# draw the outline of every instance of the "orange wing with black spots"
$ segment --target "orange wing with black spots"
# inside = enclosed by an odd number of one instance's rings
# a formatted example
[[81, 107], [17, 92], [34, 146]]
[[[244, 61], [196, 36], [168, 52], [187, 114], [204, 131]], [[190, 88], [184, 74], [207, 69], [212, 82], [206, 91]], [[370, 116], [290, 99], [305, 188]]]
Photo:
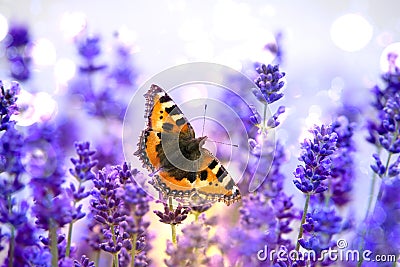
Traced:
[[164, 90], [153, 84], [149, 91], [145, 94], [146, 102], [146, 108], [145, 117], [147, 120], [147, 128], [143, 131], [138, 144], [138, 151], [134, 153], [139, 157], [147, 169], [155, 173], [153, 185], [166, 197], [171, 196], [185, 203], [197, 205], [206, 202], [210, 202], [223, 201], [228, 205], [240, 199], [240, 193], [232, 178], [220, 162], [206, 149], [202, 148], [205, 141], [206, 137], [195, 138], [195, 133], [189, 122], [185, 117], [180, 109]]
[[165, 91], [156, 85], [152, 85], [149, 91], [145, 94], [146, 102], [146, 107], [145, 118], [148, 119], [148, 123], [147, 127], [154, 131], [161, 132], [174, 133], [178, 134], [182, 132], [186, 133], [193, 138], [195, 138], [195, 133], [188, 120], [184, 116], [182, 112], [179, 108], [169, 96]]

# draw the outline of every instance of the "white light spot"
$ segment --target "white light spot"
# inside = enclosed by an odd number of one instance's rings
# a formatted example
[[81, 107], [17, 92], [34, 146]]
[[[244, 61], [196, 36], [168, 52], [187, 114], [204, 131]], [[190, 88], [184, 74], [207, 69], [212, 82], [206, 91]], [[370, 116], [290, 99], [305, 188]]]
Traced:
[[397, 69], [400, 68], [400, 42], [396, 42], [389, 45], [384, 49], [381, 55], [380, 60], [380, 67], [383, 73], [384, 72], [393, 72]]
[[[306, 119], [305, 120], [305, 125], [306, 129], [310, 129], [315, 125], [320, 125], [321, 123], [321, 117], [322, 111], [320, 106], [316, 105], [312, 105], [309, 109], [309, 113]], [[303, 138], [304, 140], [304, 135]]]
[[76, 71], [76, 67], [75, 63], [71, 60], [69, 59], [64, 58], [57, 60], [54, 70], [54, 71], [57, 82], [64, 83], [68, 81], [72, 78], [74, 77]]
[[260, 29], [259, 34], [255, 34], [254, 38], [253, 38], [247, 43], [246, 47], [243, 47], [243, 57], [247, 53], [249, 59], [254, 62], [261, 62], [265, 64], [268, 64], [272, 62], [276, 56], [276, 54], [274, 54], [270, 51], [264, 48], [268, 44], [276, 44], [276, 40], [274, 34], [271, 32]]
[[360, 50], [366, 46], [370, 41], [372, 37], [373, 33], [373, 29], [369, 22], [363, 17], [357, 14], [347, 14], [340, 17], [334, 21], [331, 27], [331, 37], [336, 46], [345, 51], [352, 52]]
[[78, 12], [74, 12], [70, 13], [64, 13], [61, 19], [60, 24], [60, 28], [66, 38], [72, 38], [78, 35], [81, 31], [85, 29], [87, 24], [86, 16], [84, 13]]
[[17, 115], [12, 115], [16, 117], [15, 120], [17, 121], [17, 125], [22, 126], [29, 126], [36, 122], [35, 118], [34, 117], [34, 111], [33, 102], [34, 96], [30, 93], [25, 90], [21, 89], [19, 96], [18, 94], [17, 104], [19, 108], [19, 114]]
[[55, 63], [56, 59], [56, 50], [53, 44], [53, 43], [46, 39], [42, 38], [35, 41], [35, 42], [32, 49], [32, 57], [36, 65], [52, 65]]
[[37, 93], [34, 99], [34, 107], [37, 119], [41, 121], [46, 121], [50, 119], [55, 115], [57, 108], [57, 103], [48, 93], [42, 92], [38, 92], [40, 93]]
[[270, 17], [272, 17], [276, 15], [276, 10], [274, 6], [270, 5], [264, 5], [260, 10], [260, 14]]
[[40, 121], [46, 121], [52, 118], [56, 114], [57, 108], [57, 103], [49, 94], [44, 92], [40, 92], [35, 95], [33, 95], [25, 90], [21, 90], [17, 102], [19, 109], [19, 115], [14, 115], [16, 118], [17, 124], [21, 126], [28, 126]]
[[123, 44], [128, 46], [133, 45], [136, 41], [137, 37], [135, 32], [130, 29], [126, 26], [124, 25], [118, 30], [117, 35], [118, 33], [118, 38]]
[[4, 16], [0, 14], [0, 41], [2, 41], [6, 36], [8, 32], [8, 24], [7, 20]]

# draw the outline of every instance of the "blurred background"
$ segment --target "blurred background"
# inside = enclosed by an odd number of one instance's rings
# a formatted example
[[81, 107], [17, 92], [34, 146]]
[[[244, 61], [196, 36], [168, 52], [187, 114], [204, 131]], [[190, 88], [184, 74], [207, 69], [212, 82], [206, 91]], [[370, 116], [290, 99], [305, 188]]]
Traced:
[[[251, 79], [255, 78], [254, 63], [279, 63], [282, 71], [286, 72], [286, 84], [280, 105], [286, 106], [286, 112], [276, 135], [283, 143], [288, 153], [289, 162], [284, 166], [287, 177], [287, 190], [295, 192], [291, 175], [298, 163], [297, 158], [300, 152], [299, 141], [303, 140], [309, 128], [315, 124], [328, 123], [342, 113], [358, 123], [356, 136], [357, 146], [357, 172], [354, 201], [354, 212], [360, 219], [364, 214], [371, 173], [370, 166], [374, 149], [365, 142], [364, 119], [370, 112], [371, 93], [369, 89], [379, 82], [381, 73], [388, 70], [387, 53], [400, 50], [400, 17], [398, 13], [400, 2], [396, 0], [312, 1], [235, 1], [231, 0], [205, 1], [89, 1], [1, 0], [0, 5], [0, 41], [7, 47], [7, 33], [14, 24], [29, 29], [29, 42], [22, 52], [29, 57], [30, 71], [29, 78], [19, 78], [23, 91], [21, 98], [32, 112], [28, 116], [25, 112], [19, 120], [20, 125], [29, 125], [39, 120], [44, 120], [78, 111], [77, 120], [81, 119], [85, 125], [64, 133], [71, 145], [77, 135], [95, 143], [106, 133], [116, 137], [114, 141], [107, 141], [111, 151], [121, 135], [120, 114], [107, 114], [107, 127], [79, 113], [87, 99], [80, 94], [75, 94], [71, 101], [70, 92], [76, 90], [77, 81], [82, 74], [107, 65], [107, 79], [94, 78], [90, 81], [101, 87], [106, 80], [111, 91], [119, 83], [123, 85], [124, 90], [112, 93], [126, 105], [139, 86], [156, 74], [168, 68], [184, 63], [201, 61], [222, 64], [241, 72]], [[79, 50], [81, 36], [93, 36], [102, 51], [92, 57]], [[6, 49], [0, 49], [0, 76], [3, 81], [19, 80], [9, 73], [12, 68]], [[120, 70], [125, 82], [117, 79], [113, 70]], [[295, 194], [298, 199], [302, 206], [302, 196]], [[138, 111], [138, 118], [142, 119], [142, 111]], [[107, 155], [112, 155], [110, 151], [102, 151]]]

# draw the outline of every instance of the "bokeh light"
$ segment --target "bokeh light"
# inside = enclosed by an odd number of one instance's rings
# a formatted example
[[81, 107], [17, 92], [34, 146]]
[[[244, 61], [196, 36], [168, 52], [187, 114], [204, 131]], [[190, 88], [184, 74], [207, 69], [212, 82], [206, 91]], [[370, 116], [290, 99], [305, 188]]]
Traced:
[[45, 66], [48, 65], [52, 65], [55, 63], [56, 59], [56, 51], [55, 47], [51, 41], [47, 39], [43, 38], [41, 38], [36, 41], [33, 46], [32, 51], [32, 57], [34, 61], [37, 65], [41, 65]]
[[341, 49], [345, 51], [352, 52], [357, 51], [365, 47], [370, 41], [373, 35], [373, 29], [371, 25], [365, 18], [360, 15], [356, 14], [347, 14], [340, 17], [334, 21], [331, 27], [331, 37], [335, 45]]
[[22, 89], [18, 97], [17, 103], [19, 108], [19, 113], [18, 115], [14, 115], [18, 125], [23, 126], [29, 126], [36, 122], [35, 118], [34, 117], [34, 109], [33, 105], [34, 97], [31, 93], [23, 89]]
[[57, 82], [62, 83], [64, 83], [68, 81], [72, 78], [74, 77], [76, 70], [76, 66], [74, 62], [70, 59], [64, 58], [62, 58], [58, 60], [57, 61], [54, 68], [54, 72]]
[[123, 44], [127, 46], [132, 46], [135, 42], [137, 38], [136, 33], [130, 29], [125, 25], [122, 25], [117, 32], [117, 36], [119, 41]]
[[1, 14], [0, 15], [0, 41], [1, 41], [6, 37], [8, 30], [8, 23], [6, 18]]
[[39, 122], [40, 121], [47, 121], [51, 119], [51, 118], [55, 116], [57, 109], [57, 103], [52, 97], [52, 96], [45, 92], [40, 92], [35, 95], [34, 101], [34, 105], [36, 116]]
[[47, 93], [43, 92], [39, 92], [35, 94], [30, 93], [25, 90], [21, 90], [17, 101], [19, 108], [19, 115], [14, 115], [18, 125], [21, 126], [28, 126], [32, 125], [37, 122], [47, 121], [53, 118], [56, 114], [57, 109], [58, 105], [56, 101]]
[[85, 14], [81, 12], [72, 12], [68, 13], [64, 13], [60, 21], [60, 28], [66, 38], [72, 38], [79, 34], [82, 30], [86, 28], [87, 23]]
[[399, 58], [400, 52], [400, 42], [396, 42], [389, 45], [383, 50], [380, 59], [380, 67], [382, 72], [389, 72], [387, 71], [393, 72], [397, 66], [398, 69], [400, 66], [400, 56]]

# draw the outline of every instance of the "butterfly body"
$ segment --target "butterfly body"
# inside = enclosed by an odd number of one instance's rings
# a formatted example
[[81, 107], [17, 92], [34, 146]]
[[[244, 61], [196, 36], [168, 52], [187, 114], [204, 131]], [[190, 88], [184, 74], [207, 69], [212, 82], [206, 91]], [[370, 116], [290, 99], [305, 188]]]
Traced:
[[156, 189], [162, 193], [164, 197], [173, 197], [185, 203], [198, 204], [209, 202], [223, 201], [228, 205], [240, 199], [240, 193], [232, 178], [216, 157], [215, 157], [206, 149], [203, 146], [207, 138], [206, 136], [196, 138], [194, 130], [179, 108], [164, 90], [156, 85], [152, 85], [149, 91], [145, 94], [146, 102], [145, 118], [147, 121], [147, 127], [142, 133], [138, 145], [138, 149], [135, 153], [142, 161], [144, 167], [154, 174], [153, 179], [153, 184]]

